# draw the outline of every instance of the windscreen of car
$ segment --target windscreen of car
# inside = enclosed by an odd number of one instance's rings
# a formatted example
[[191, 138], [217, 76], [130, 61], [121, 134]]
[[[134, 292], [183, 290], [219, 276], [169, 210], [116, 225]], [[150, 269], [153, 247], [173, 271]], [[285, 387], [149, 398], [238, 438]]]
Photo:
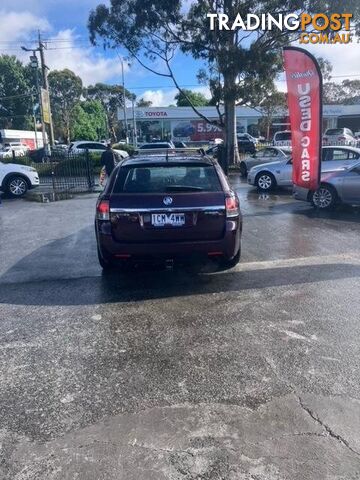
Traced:
[[283, 141], [290, 140], [291, 138], [291, 132], [279, 132], [281, 133], [276, 133], [275, 136], [276, 141]]
[[216, 170], [212, 165], [180, 165], [176, 165], [126, 166], [121, 168], [114, 186], [113, 193], [152, 193], [185, 192], [213, 192], [222, 190], [221, 185]]
[[336, 135], [341, 135], [345, 132], [344, 131], [343, 129], [330, 129], [326, 131], [326, 135], [331, 135], [329, 136]]

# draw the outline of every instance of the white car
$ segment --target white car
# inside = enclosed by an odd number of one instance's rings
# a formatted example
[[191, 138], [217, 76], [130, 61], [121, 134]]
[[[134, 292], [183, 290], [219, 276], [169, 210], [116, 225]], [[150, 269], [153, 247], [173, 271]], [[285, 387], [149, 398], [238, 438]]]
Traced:
[[28, 166], [9, 163], [4, 163], [0, 162], [0, 190], [14, 197], [22, 197], [28, 190], [39, 186], [39, 178], [37, 170], [35, 168]]
[[287, 159], [291, 156], [291, 147], [267, 147], [258, 151], [254, 154], [240, 162], [240, 172], [241, 176], [246, 177], [248, 172], [252, 168], [257, 165], [258, 165], [270, 162], [279, 161]]
[[323, 136], [323, 145], [343, 145], [354, 146], [358, 143], [352, 131], [348, 128], [331, 128], [326, 130]]
[[279, 131], [275, 133], [273, 138], [273, 142], [272, 142], [274, 146], [287, 146], [291, 147], [291, 131], [289, 130], [285, 130], [283, 131]]
[[[100, 142], [88, 141], [77, 141], [71, 143], [69, 147], [69, 151], [68, 151], [70, 155], [84, 153], [87, 149], [91, 153], [97, 153], [97, 152], [101, 153], [107, 149], [106, 145]], [[126, 151], [117, 149], [112, 149], [116, 154], [123, 159], [129, 156]]]
[[[251, 169], [248, 174], [248, 183], [252, 185], [256, 186], [262, 190], [271, 190], [277, 186], [292, 187], [292, 158], [282, 161], [268, 163], [256, 166]], [[360, 149], [353, 147], [342, 147], [322, 147], [322, 161], [321, 172], [335, 171], [351, 167], [359, 162], [360, 158]]]
[[6, 143], [0, 152], [0, 159], [3, 158], [12, 158], [13, 154], [12, 152], [14, 151], [16, 157], [17, 156], [25, 156], [28, 151], [28, 147], [26, 145], [19, 143]]

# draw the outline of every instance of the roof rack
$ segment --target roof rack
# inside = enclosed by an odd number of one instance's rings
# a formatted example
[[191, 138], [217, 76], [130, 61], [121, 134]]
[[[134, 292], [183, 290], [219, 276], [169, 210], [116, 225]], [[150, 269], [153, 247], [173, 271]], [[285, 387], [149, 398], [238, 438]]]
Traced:
[[165, 155], [168, 159], [169, 155], [174, 156], [181, 154], [181, 156], [206, 156], [205, 150], [202, 148], [193, 147], [195, 148], [163, 148], [145, 149], [143, 150], [139, 149], [135, 150], [134, 155], [144, 155], [149, 156], [153, 155], [156, 156]]

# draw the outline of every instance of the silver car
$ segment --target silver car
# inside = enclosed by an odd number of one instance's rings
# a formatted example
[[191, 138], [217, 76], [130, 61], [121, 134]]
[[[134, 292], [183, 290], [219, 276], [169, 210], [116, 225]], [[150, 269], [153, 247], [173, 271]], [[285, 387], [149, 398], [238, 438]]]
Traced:
[[[262, 190], [271, 190], [277, 186], [292, 187], [292, 159], [264, 164], [254, 167], [249, 171], [248, 178], [248, 183], [252, 185], [256, 186]], [[351, 167], [358, 163], [360, 159], [360, 148], [343, 146], [339, 147], [328, 146], [322, 148], [322, 162], [321, 171], [326, 172], [338, 170]]]
[[257, 152], [250, 157], [240, 162], [240, 173], [243, 177], [247, 176], [248, 172], [252, 167], [266, 163], [277, 161], [281, 161], [289, 158], [291, 154], [291, 147], [278, 147], [267, 147]]
[[320, 187], [315, 193], [305, 188], [294, 186], [294, 196], [296, 199], [310, 202], [315, 206], [321, 209], [329, 209], [340, 203], [360, 206], [360, 162], [355, 165], [356, 166], [322, 174]]

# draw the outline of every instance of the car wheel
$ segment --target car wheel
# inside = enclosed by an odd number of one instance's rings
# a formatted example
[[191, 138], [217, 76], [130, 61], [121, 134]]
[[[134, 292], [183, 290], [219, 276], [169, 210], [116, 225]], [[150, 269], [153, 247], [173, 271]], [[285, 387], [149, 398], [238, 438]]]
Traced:
[[98, 248], [97, 251], [99, 263], [104, 272], [109, 272], [114, 271], [115, 267], [114, 264], [109, 261], [105, 260], [102, 256]]
[[338, 200], [337, 194], [335, 189], [328, 185], [321, 185], [319, 189], [313, 193], [312, 197], [311, 202], [314, 206], [320, 209], [329, 209], [333, 208], [336, 204]]
[[239, 263], [241, 255], [241, 247], [240, 247], [237, 253], [232, 259], [228, 260], [223, 259], [220, 264], [221, 268], [227, 270], [225, 269], [229, 269], [233, 268]]
[[14, 175], [7, 181], [6, 192], [10, 195], [14, 197], [20, 197], [24, 195], [27, 191], [28, 189], [28, 184], [25, 178], [21, 176], [18, 176]]
[[272, 189], [276, 186], [276, 182], [275, 178], [272, 173], [266, 172], [260, 172], [257, 176], [255, 182], [256, 186], [260, 189], [266, 191], [268, 191]]
[[241, 162], [240, 165], [240, 173], [241, 177], [246, 177], [248, 172], [247, 171], [247, 167], [245, 163], [246, 162]]

